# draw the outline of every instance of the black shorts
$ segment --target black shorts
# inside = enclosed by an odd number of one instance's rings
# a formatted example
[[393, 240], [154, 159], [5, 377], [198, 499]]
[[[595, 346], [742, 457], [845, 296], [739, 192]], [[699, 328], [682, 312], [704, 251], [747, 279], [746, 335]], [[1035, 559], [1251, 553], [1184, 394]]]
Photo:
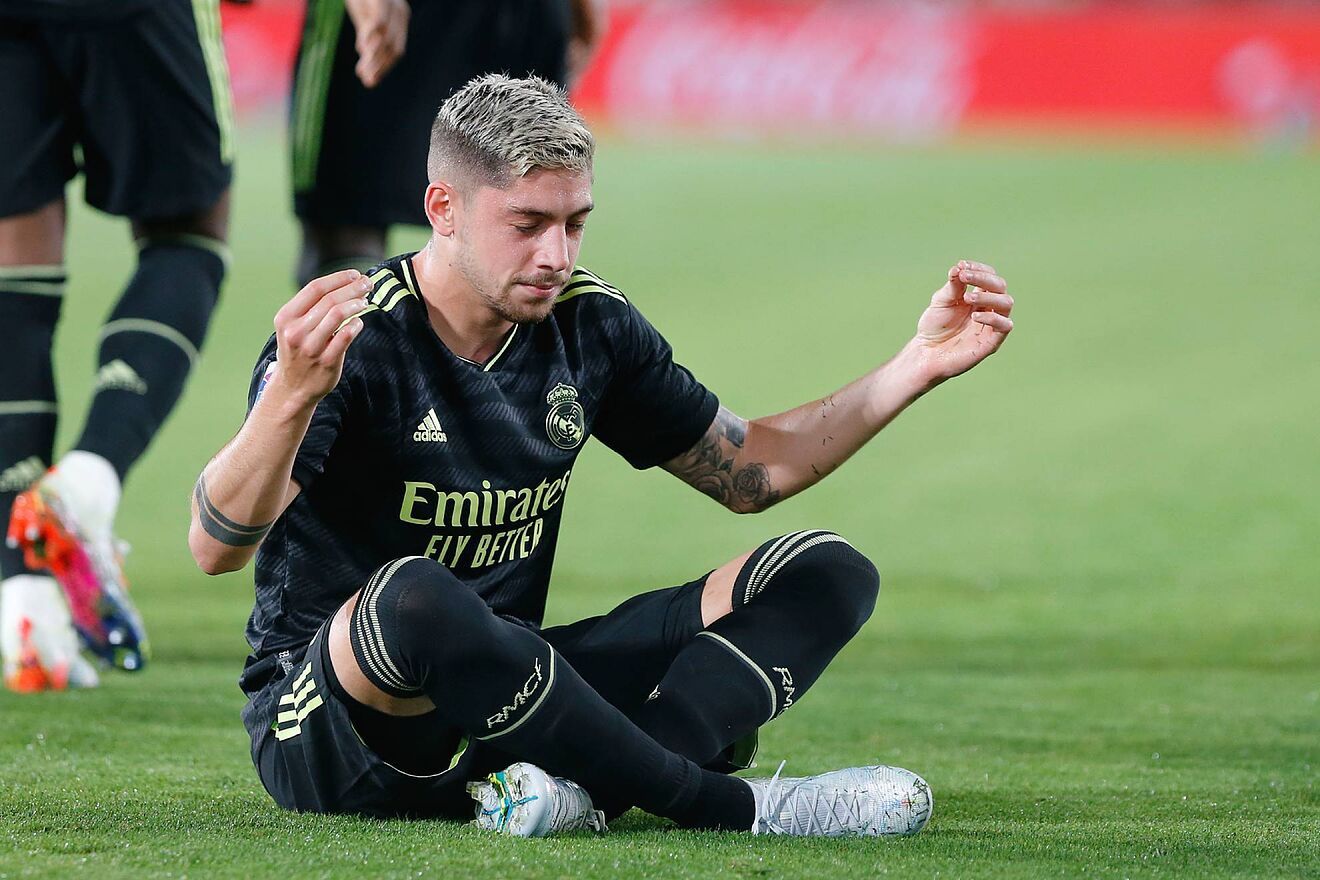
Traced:
[[49, 20], [7, 15], [0, 6], [0, 160], [0, 218], [27, 213], [58, 199], [80, 168], [85, 175], [87, 203], [107, 213], [147, 220], [185, 216], [211, 208], [230, 184], [233, 143], [232, 107], [220, 33], [218, 0], [161, 0], [136, 13], [111, 20]]
[[385, 227], [396, 224], [427, 225], [422, 205], [427, 182], [426, 163], [431, 126], [441, 102], [470, 79], [494, 71], [520, 76], [534, 74], [562, 84], [565, 80], [570, 17], [568, 0], [413, 0], [405, 55], [374, 89], [366, 89], [356, 77], [355, 33], [341, 0], [309, 0], [295, 73], [290, 123], [290, 141], [295, 212], [299, 217], [319, 224]]
[[[327, 645], [328, 621], [307, 649], [284, 658], [276, 679], [251, 698], [242, 715], [252, 740], [252, 756], [262, 782], [277, 804], [287, 809], [378, 816], [471, 817], [472, 806], [464, 783], [506, 766], [519, 758], [479, 742], [468, 744], [459, 731], [436, 725], [428, 730], [426, 717], [404, 721], [417, 727], [418, 754], [407, 761], [389, 762], [365, 743], [351, 716], [362, 707], [345, 694], [332, 672]], [[628, 716], [639, 709], [667, 671], [677, 653], [702, 629], [700, 602], [705, 576], [691, 583], [635, 596], [605, 615], [540, 631], [540, 635], [600, 694]], [[755, 740], [740, 745], [742, 761], [717, 767], [726, 771], [748, 766]]]

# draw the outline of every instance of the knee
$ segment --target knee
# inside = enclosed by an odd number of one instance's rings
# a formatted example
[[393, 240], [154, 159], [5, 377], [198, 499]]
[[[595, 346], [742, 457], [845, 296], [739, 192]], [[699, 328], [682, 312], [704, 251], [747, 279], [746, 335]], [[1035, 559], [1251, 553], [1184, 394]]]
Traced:
[[457, 656], [481, 642], [481, 636], [495, 618], [489, 607], [474, 591], [460, 581], [444, 566], [429, 558], [414, 556], [394, 560], [377, 570], [362, 591], [358, 613], [396, 633], [403, 650], [425, 646], [427, 650]]
[[833, 532], [823, 532], [831, 538], [814, 547], [807, 554], [817, 573], [817, 580], [825, 602], [832, 603], [841, 620], [852, 623], [851, 630], [855, 634], [870, 617], [877, 602], [880, 586], [880, 574], [872, 561], [843, 538]]
[[360, 669], [377, 688], [397, 698], [413, 697], [424, 690], [427, 669], [432, 662], [462, 661], [463, 646], [477, 640], [471, 638], [483, 612], [489, 617], [489, 611], [482, 600], [437, 562], [423, 557], [405, 557], [391, 561], [376, 571], [359, 593], [350, 621], [350, 642]]
[[853, 636], [868, 619], [878, 599], [881, 578], [876, 566], [839, 534], [828, 530], [809, 530], [774, 541], [758, 567], [761, 571], [751, 573], [751, 586], [758, 592], [764, 589], [773, 589], [779, 581], [801, 583], [821, 613], [836, 621]]
[[464, 601], [466, 597], [477, 598], [446, 567], [426, 557], [413, 556], [395, 559], [383, 566], [374, 573], [363, 590], [360, 602], [367, 614], [387, 613], [405, 626], [414, 621], [440, 621], [451, 622], [465, 613], [470, 603]]
[[64, 259], [65, 211], [65, 199], [61, 196], [43, 206], [22, 214], [0, 218], [0, 265], [11, 266], [57, 266], [62, 264]]
[[230, 209], [229, 191], [227, 190], [209, 207], [195, 213], [170, 217], [134, 220], [132, 225], [134, 238], [139, 239], [165, 238], [187, 236], [194, 236], [224, 244], [227, 240]]

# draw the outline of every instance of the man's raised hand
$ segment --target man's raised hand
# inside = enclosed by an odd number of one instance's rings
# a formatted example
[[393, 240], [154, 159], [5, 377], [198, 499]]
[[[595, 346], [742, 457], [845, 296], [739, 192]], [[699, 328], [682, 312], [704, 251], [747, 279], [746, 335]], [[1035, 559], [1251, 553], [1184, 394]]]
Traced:
[[947, 281], [932, 297], [930, 304], [920, 317], [913, 344], [927, 378], [932, 385], [965, 372], [997, 350], [1014, 326], [1010, 316], [1014, 303], [1007, 291], [1007, 282], [989, 265], [967, 260], [961, 260], [949, 269]]
[[366, 88], [374, 88], [402, 57], [405, 51], [411, 10], [406, 0], [346, 0], [345, 7], [355, 29], [355, 45], [359, 58], [355, 68], [358, 78]]
[[366, 307], [365, 297], [371, 290], [371, 281], [356, 270], [350, 269], [315, 279], [304, 287], [277, 312], [274, 320], [277, 349], [278, 374], [271, 380], [298, 404], [313, 406], [332, 390], [339, 381], [347, 349], [364, 326], [359, 315]]

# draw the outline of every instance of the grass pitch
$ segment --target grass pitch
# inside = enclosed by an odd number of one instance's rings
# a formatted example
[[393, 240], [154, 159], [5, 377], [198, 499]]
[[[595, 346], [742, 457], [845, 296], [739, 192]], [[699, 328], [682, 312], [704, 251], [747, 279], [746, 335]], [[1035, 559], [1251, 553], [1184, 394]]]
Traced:
[[[193, 568], [185, 546], [189, 486], [208, 456], [238, 428], [249, 371], [277, 306], [287, 299], [294, 239], [277, 136], [251, 129], [244, 135], [233, 237], [235, 263], [205, 356], [181, 407], [130, 480], [119, 529], [135, 547], [128, 570], [155, 644], [155, 662], [139, 676], [109, 675], [96, 692], [0, 697], [0, 877], [204, 877], [695, 877], [1315, 876], [1320, 873], [1320, 603], [1315, 334], [1320, 314], [1312, 277], [1320, 171], [1314, 156], [1275, 156], [1191, 146], [1170, 150], [998, 144], [911, 151], [604, 144], [583, 262], [622, 287], [667, 334], [680, 357], [736, 411], [751, 417], [814, 398], [868, 369], [900, 345], [950, 261], [966, 256], [995, 263], [1018, 299], [1017, 332], [993, 361], [924, 399], [843, 470], [817, 488], [758, 517], [732, 517], [662, 472], [638, 474], [597, 446], [585, 451], [574, 479], [551, 597], [550, 623], [599, 612], [639, 590], [686, 580], [772, 535], [807, 526], [837, 529], [878, 562], [885, 583], [875, 617], [810, 695], [762, 734], [761, 773], [787, 758], [793, 775], [864, 762], [896, 763], [922, 772], [935, 788], [936, 817], [920, 837], [892, 842], [769, 839], [683, 832], [634, 811], [605, 838], [504, 841], [459, 825], [288, 815], [270, 804], [249, 763], [237, 687], [251, 574], [208, 579]], [[127, 229], [83, 211], [73, 214], [70, 293], [58, 342], [67, 444], [87, 397], [97, 326], [129, 268]]]

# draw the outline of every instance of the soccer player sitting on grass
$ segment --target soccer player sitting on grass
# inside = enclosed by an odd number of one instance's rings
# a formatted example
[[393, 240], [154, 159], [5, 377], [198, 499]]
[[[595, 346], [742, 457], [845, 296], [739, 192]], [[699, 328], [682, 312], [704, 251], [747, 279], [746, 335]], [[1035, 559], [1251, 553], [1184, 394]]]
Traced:
[[684, 585], [638, 595], [602, 617], [540, 629], [564, 497], [582, 444], [592, 434], [639, 469], [659, 465], [736, 512], [758, 512], [819, 482], [925, 391], [971, 368], [997, 349], [1012, 327], [1005, 283], [988, 265], [959, 261], [922, 315], [915, 338], [877, 370], [819, 401], [751, 422], [735, 415], [673, 358], [669, 345], [618, 290], [576, 263], [591, 202], [593, 138], [559, 89], [541, 80], [487, 76], [470, 83], [442, 104], [432, 132], [425, 206], [434, 233], [422, 251], [390, 260], [365, 277], [350, 269], [311, 282], [282, 308], [254, 373], [245, 425], [207, 466], [195, 486], [190, 548], [209, 574], [239, 569], [256, 553], [256, 604], [246, 632], [253, 651], [241, 679], [254, 761], [267, 791], [286, 809], [388, 815], [461, 817], [476, 797], [478, 825], [527, 837], [592, 826], [633, 805], [691, 827], [811, 835], [884, 835], [919, 831], [931, 812], [930, 792], [919, 776], [895, 767], [859, 767], [802, 779], [734, 777], [758, 728], [798, 701], [870, 615], [878, 593], [877, 570], [841, 536], [821, 528], [776, 537]]

